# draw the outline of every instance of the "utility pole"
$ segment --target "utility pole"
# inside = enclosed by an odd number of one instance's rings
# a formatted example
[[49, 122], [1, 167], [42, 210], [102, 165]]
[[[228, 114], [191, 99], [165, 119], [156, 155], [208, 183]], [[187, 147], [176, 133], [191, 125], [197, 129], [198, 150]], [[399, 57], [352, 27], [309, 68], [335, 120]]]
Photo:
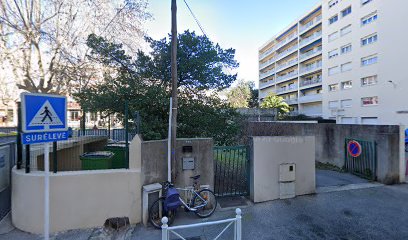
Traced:
[[172, 178], [173, 182], [175, 180], [175, 176], [174, 176], [176, 168], [176, 149], [177, 127], [177, 112], [178, 108], [177, 93], [177, 80], [178, 76], [177, 71], [177, 4], [176, 0], [172, 0], [171, 7], [172, 18], [171, 29], [171, 67], [172, 89], [172, 104], [171, 133], [171, 171], [173, 176]]

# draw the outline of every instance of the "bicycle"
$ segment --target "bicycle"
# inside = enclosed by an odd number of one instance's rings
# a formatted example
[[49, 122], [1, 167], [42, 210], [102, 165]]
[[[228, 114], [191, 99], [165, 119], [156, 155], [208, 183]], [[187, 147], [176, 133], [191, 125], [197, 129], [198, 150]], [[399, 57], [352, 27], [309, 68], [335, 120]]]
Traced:
[[[200, 190], [197, 182], [200, 177], [200, 175], [189, 177], [194, 180], [193, 187], [191, 188], [174, 188], [174, 185], [168, 181], [161, 183], [163, 196], [154, 202], [150, 208], [149, 213], [149, 219], [153, 226], [157, 228], [161, 229], [162, 221], [161, 223], [162, 218], [166, 216], [168, 219], [168, 225], [172, 224], [175, 218], [178, 207], [182, 206], [186, 211], [193, 212], [198, 216], [202, 218], [208, 217], [212, 215], [216, 209], [217, 205], [217, 201], [213, 192], [209, 189], [205, 188]], [[177, 192], [178, 199], [176, 199], [180, 202], [176, 204], [171, 207], [165, 205], [170, 205], [174, 203], [166, 203], [166, 199], [171, 198], [174, 200], [174, 193]], [[178, 191], [184, 192], [186, 199], [184, 199], [179, 195]], [[173, 196], [168, 197], [169, 191]]]

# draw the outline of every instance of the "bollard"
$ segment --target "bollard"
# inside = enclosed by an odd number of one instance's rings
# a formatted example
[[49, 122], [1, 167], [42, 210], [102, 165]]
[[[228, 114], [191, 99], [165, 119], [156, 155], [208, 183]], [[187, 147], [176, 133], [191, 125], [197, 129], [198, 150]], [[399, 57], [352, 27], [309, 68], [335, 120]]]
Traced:
[[161, 219], [163, 225], [162, 226], [162, 240], [168, 240], [169, 235], [168, 232], [168, 227], [167, 222], [168, 224], [168, 219], [167, 217], [163, 217], [162, 220]]
[[242, 240], [242, 228], [241, 224], [242, 216], [242, 212], [240, 208], [237, 208], [236, 211], [236, 221], [237, 225], [236, 230], [237, 231], [236, 234], [237, 237], [235, 238], [238, 240]]

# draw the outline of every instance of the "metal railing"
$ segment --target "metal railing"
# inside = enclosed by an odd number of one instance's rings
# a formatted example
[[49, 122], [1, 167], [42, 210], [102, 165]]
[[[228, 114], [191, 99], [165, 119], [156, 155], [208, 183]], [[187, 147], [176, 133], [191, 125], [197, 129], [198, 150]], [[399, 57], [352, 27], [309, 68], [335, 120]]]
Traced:
[[278, 49], [286, 44], [290, 42], [298, 36], [298, 34], [296, 33], [294, 33], [288, 36], [288, 37], [284, 39], [276, 45], [275, 49]]
[[272, 58], [266, 62], [262, 64], [260, 64], [259, 68], [261, 69], [269, 65], [274, 62], [275, 62], [275, 57]]
[[306, 29], [310, 29], [309, 28], [322, 20], [322, 15], [320, 15], [318, 16], [309, 22], [304, 25], [300, 27], [300, 32], [304, 32]]
[[300, 45], [301, 47], [321, 37], [322, 35], [322, 31], [318, 31], [320, 32], [317, 32], [306, 38], [305, 38], [300, 41]]
[[273, 69], [266, 72], [267, 73], [262, 73], [258, 76], [260, 76], [260, 80], [261, 79], [265, 78], [275, 73], [275, 69]]
[[285, 88], [280, 88], [276, 90], [276, 93], [280, 93], [290, 91], [297, 90], [298, 88], [298, 86], [297, 85], [293, 85], [293, 86]]
[[286, 80], [298, 75], [298, 71], [295, 71], [291, 73], [285, 75], [279, 76], [276, 78], [276, 82], [278, 82]]
[[233, 231], [234, 235], [234, 240], [242, 240], [242, 214], [241, 209], [237, 208], [236, 211], [236, 217], [234, 218], [216, 221], [206, 222], [187, 225], [183, 225], [171, 227], [168, 226], [168, 218], [163, 216], [162, 221], [162, 240], [170, 240], [170, 235], [172, 234], [182, 240], [187, 240], [187, 237], [184, 237], [179, 233], [175, 231], [180, 230], [195, 228], [211, 226], [223, 224], [228, 224], [213, 240], [218, 240], [230, 227], [234, 227]]
[[322, 52], [322, 48], [321, 46], [305, 53], [301, 54], [300, 55], [300, 60], [302, 60], [317, 53], [321, 53]]
[[299, 104], [300, 103], [315, 102], [322, 101], [322, 94], [311, 94], [313, 95], [300, 96], [298, 102], [299, 100]]
[[272, 48], [268, 50], [264, 53], [260, 55], [260, 59], [263, 59], [264, 58], [273, 52], [276, 48], [277, 47], [272, 47]]
[[17, 132], [17, 127], [0, 127], [0, 133], [4, 133], [8, 134], [13, 132]]
[[322, 78], [312, 78], [314, 79], [310, 79], [301, 81], [300, 86], [301, 87], [309, 86], [312, 85], [320, 83], [322, 83]]
[[289, 61], [282, 64], [277, 65], [276, 67], [277, 71], [281, 70], [285, 68], [298, 62], [298, 58], [294, 58], [296, 59], [293, 59]]
[[300, 72], [301, 73], [309, 72], [322, 67], [322, 61], [317, 61], [319, 62], [316, 62], [312, 64], [305, 67], [301, 67]]
[[284, 99], [285, 102], [290, 105], [295, 104], [299, 103], [298, 102], [298, 99], [297, 98], [293, 98], [291, 99]]
[[0, 169], [2, 169], [0, 177], [0, 186], [2, 186], [2, 189], [0, 189], [0, 221], [11, 211], [11, 171], [16, 163], [16, 142], [5, 142], [0, 144]]
[[263, 88], [270, 85], [272, 85], [276, 82], [274, 80], [270, 80], [266, 82], [262, 82], [262, 80], [259, 85], [259, 88]]
[[298, 48], [298, 45], [296, 45], [294, 46], [289, 48], [280, 53], [276, 56], [276, 60], [278, 60], [282, 58], [295, 50], [299, 49]]
[[[364, 178], [375, 181], [377, 177], [377, 155], [376, 142], [374, 141], [359, 140], [350, 138], [345, 138], [345, 170], [351, 173]], [[353, 146], [349, 146], [352, 142]]]

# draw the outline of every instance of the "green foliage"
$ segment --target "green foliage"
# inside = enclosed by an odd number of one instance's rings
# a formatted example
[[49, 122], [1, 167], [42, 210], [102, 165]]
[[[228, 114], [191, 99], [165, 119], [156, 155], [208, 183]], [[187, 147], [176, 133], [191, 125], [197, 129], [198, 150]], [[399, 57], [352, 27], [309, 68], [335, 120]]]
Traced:
[[262, 102], [260, 107], [263, 108], [273, 108], [277, 109], [280, 114], [284, 114], [289, 112], [290, 111], [290, 107], [289, 106], [286, 102], [285, 103], [283, 98], [272, 93], [265, 97], [264, 100]]
[[[166, 39], [158, 40], [148, 39], [152, 51], [148, 54], [138, 51], [135, 61], [124, 53], [121, 44], [115, 44], [95, 35], [89, 35], [87, 43], [91, 49], [90, 58], [106, 66], [103, 81], [85, 87], [75, 97], [86, 111], [95, 111], [123, 116], [125, 100], [129, 105], [130, 112], [139, 111], [142, 119], [141, 129], [144, 140], [162, 139], [167, 138], [169, 109], [169, 100], [171, 92], [170, 83], [170, 41]], [[218, 45], [214, 45], [207, 37], [194, 35], [196, 33], [187, 31], [178, 37], [179, 43], [178, 56], [179, 78], [179, 86], [178, 137], [192, 138], [197, 137], [212, 137], [217, 145], [233, 144], [240, 130], [241, 119], [239, 114], [215, 95], [209, 95], [209, 90], [221, 90], [230, 86], [232, 82], [236, 80], [236, 76], [224, 73], [224, 68], [234, 68], [238, 66], [234, 58], [234, 49], [223, 50]]]
[[248, 82], [241, 80], [239, 80], [236, 86], [231, 88], [227, 93], [227, 96], [229, 104], [234, 108], [252, 108], [257, 107], [258, 103], [258, 90], [254, 88], [255, 86], [254, 82]]

